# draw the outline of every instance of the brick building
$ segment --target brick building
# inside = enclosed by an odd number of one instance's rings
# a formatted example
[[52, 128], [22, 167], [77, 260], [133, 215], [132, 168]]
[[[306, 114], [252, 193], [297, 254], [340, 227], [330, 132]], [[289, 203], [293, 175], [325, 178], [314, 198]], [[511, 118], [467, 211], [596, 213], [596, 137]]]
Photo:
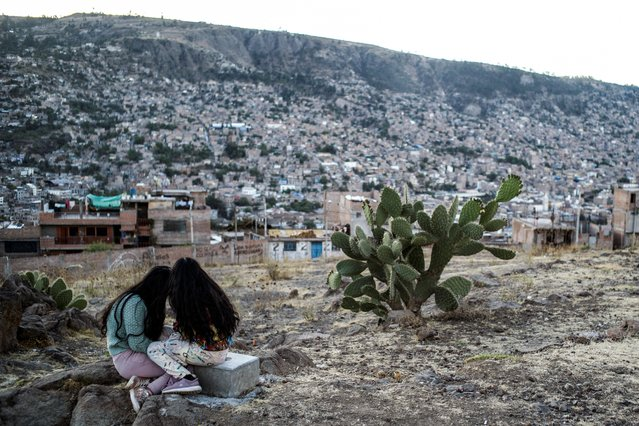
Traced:
[[612, 222], [613, 232], [613, 249], [618, 249], [630, 246], [634, 246], [638, 243], [637, 239], [639, 232], [639, 203], [637, 199], [639, 198], [639, 185], [626, 185], [614, 189], [613, 214]]
[[197, 244], [208, 244], [210, 239], [210, 210], [205, 204], [206, 191], [170, 190], [162, 190], [139, 195], [135, 194], [113, 197], [97, 197], [89, 195], [81, 202], [72, 204], [67, 202], [60, 206], [48, 209], [40, 214], [40, 248], [42, 252], [79, 252], [85, 250], [95, 243], [104, 243], [116, 249], [151, 246], [149, 245], [166, 246]]

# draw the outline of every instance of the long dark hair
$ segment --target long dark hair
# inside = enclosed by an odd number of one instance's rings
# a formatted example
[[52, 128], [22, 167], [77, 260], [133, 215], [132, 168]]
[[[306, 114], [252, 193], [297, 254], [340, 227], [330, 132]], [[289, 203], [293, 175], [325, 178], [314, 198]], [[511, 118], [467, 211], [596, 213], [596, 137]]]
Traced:
[[193, 340], [197, 337], [205, 339], [207, 343], [212, 343], [216, 336], [220, 339], [225, 339], [232, 336], [239, 324], [239, 317], [234, 307], [222, 289], [201, 267], [195, 259], [186, 257], [178, 260], [172, 268], [170, 283], [169, 302], [175, 313], [177, 322], [177, 326], [182, 335], [188, 340]]
[[107, 306], [103, 313], [101, 323], [101, 331], [103, 335], [106, 335], [109, 314], [113, 308], [118, 331], [123, 326], [123, 308], [133, 295], [138, 295], [142, 300], [146, 306], [147, 312], [144, 322], [144, 335], [152, 340], [158, 340], [160, 336], [164, 324], [166, 303], [169, 287], [171, 269], [167, 266], [155, 266], [148, 271], [141, 281], [125, 290]]

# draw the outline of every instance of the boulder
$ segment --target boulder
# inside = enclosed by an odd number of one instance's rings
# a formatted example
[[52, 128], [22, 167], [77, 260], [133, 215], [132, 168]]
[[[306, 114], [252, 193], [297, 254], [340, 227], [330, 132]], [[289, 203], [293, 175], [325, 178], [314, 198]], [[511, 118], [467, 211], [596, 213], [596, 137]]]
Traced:
[[224, 422], [217, 417], [215, 410], [205, 405], [199, 405], [192, 402], [180, 395], [164, 395], [160, 396], [153, 396], [145, 401], [133, 424], [135, 426], [145, 426], [149, 425], [160, 426], [188, 426], [201, 424], [206, 425], [217, 423], [224, 424]]
[[306, 355], [302, 352], [298, 350], [286, 347], [281, 347], [260, 357], [260, 372], [263, 374], [271, 374], [281, 376], [285, 376], [289, 374], [297, 372], [300, 368], [307, 367], [313, 367], [314, 365], [313, 361]]
[[124, 390], [102, 385], [90, 385], [82, 388], [78, 396], [78, 402], [73, 410], [70, 425], [73, 426], [83, 426], [87, 425], [98, 426], [121, 425], [134, 423], [135, 418], [135, 414], [132, 408], [129, 397], [128, 392]]
[[45, 327], [41, 316], [37, 315], [23, 315], [17, 333], [18, 340], [23, 344], [29, 347], [45, 347], [54, 344], [53, 340], [49, 335]]
[[6, 352], [15, 348], [18, 345], [17, 332], [22, 316], [22, 307], [20, 301], [10, 292], [3, 289], [0, 292], [0, 353]]
[[0, 424], [16, 426], [40, 426], [65, 425], [69, 424], [73, 407], [73, 399], [67, 392], [59, 391], [44, 391], [40, 389], [32, 388], [23, 388], [21, 389], [12, 389], [0, 392]]
[[36, 303], [26, 308], [23, 313], [25, 315], [36, 315], [43, 316], [49, 313], [54, 310], [54, 307], [48, 304], [44, 303]]
[[611, 340], [619, 341], [624, 339], [628, 337], [631, 337], [639, 335], [639, 321], [637, 320], [628, 319], [621, 322], [618, 326], [610, 328], [606, 332], [606, 337]]
[[56, 306], [55, 303], [51, 297], [45, 293], [35, 289], [24, 279], [15, 274], [9, 277], [3, 284], [2, 289], [15, 294], [15, 297], [20, 301], [23, 311], [32, 305], [42, 303], [48, 305], [54, 310]]
[[54, 360], [64, 364], [70, 367], [74, 367], [78, 365], [77, 360], [73, 356], [66, 352], [54, 346], [51, 346], [44, 349], [43, 352], [49, 357]]
[[112, 385], [125, 382], [124, 380], [118, 373], [110, 359], [57, 372], [32, 382], [31, 387], [43, 390], [60, 389], [74, 387], [78, 389], [91, 384]]
[[67, 336], [71, 334], [71, 331], [78, 331], [91, 330], [98, 334], [99, 330], [99, 324], [97, 320], [89, 314], [76, 308], [72, 308], [61, 311], [52, 311], [43, 318], [44, 326], [50, 333], [54, 333], [61, 336]]

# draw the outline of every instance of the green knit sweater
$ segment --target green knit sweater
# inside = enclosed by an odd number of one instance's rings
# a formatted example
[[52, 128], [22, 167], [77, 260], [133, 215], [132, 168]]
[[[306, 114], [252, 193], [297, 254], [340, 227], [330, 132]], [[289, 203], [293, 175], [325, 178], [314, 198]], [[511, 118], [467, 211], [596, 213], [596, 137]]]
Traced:
[[[137, 295], [132, 295], [123, 303], [116, 303], [109, 313], [107, 321], [107, 331], [106, 335], [108, 351], [112, 357], [129, 349], [135, 352], [139, 352], [146, 353], [147, 347], [153, 341], [144, 335], [144, 322], [147, 312], [146, 306], [141, 298]], [[120, 325], [117, 321], [121, 321]]]

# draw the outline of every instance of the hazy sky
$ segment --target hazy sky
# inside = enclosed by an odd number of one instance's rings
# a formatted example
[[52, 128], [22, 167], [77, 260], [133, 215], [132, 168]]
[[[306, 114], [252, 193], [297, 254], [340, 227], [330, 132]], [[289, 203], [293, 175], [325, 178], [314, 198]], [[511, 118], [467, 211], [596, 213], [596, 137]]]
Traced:
[[236, 0], [232, 1], [146, 0], [1, 0], [0, 13], [13, 16], [64, 16], [78, 12], [101, 12], [109, 14], [128, 14], [203, 22], [249, 28], [287, 31], [372, 44], [435, 58], [475, 61], [527, 69], [559, 76], [587, 76], [614, 83], [639, 85], [639, 22], [639, 0], [432, 0], [320, 0]]

